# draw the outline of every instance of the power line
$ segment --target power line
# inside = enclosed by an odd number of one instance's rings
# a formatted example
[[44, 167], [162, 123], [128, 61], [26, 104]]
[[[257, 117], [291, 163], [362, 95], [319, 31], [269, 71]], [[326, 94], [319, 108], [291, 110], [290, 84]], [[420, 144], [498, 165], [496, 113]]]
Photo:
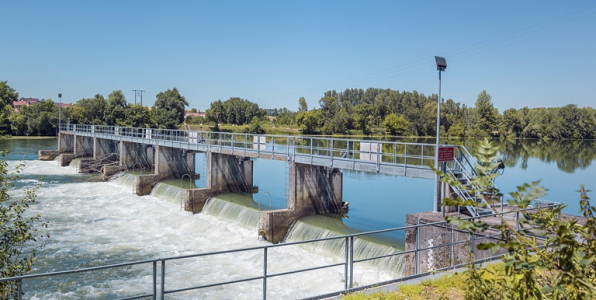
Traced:
[[[477, 42], [455, 49], [446, 52], [440, 53], [443, 56], [449, 56], [451, 61], [459, 60], [499, 49], [531, 40], [555, 32], [579, 26], [594, 21], [594, 19], [590, 19], [579, 23], [569, 24], [570, 23], [587, 18], [596, 14], [596, 11], [593, 10], [596, 6], [590, 6], [571, 13], [525, 27], [481, 41]], [[373, 82], [416, 72], [426, 69], [430, 58], [425, 58], [374, 72], [364, 75], [300, 90], [269, 97], [265, 97], [260, 103], [269, 103], [293, 96], [303, 96], [312, 94], [331, 89], [337, 85], [350, 83], [355, 84], [369, 82]]]

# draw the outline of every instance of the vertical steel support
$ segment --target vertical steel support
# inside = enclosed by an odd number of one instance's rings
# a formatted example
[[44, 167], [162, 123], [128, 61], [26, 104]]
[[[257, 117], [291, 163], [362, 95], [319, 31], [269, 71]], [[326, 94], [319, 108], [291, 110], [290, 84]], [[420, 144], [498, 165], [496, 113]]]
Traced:
[[160, 292], [161, 296], [161, 300], [164, 300], [165, 294], [165, 260], [162, 260], [161, 269], [161, 288]]
[[451, 256], [450, 258], [451, 262], [451, 266], [455, 265], [454, 264], [454, 233], [453, 224], [451, 224]]
[[377, 174], [380, 170], [380, 163], [381, 157], [380, 152], [381, 154], [382, 143], [378, 143], [377, 146], [377, 155], [376, 168]]
[[18, 300], [22, 300], [22, 293], [23, 295], [22, 288], [22, 279], [18, 279], [17, 282], [17, 286]]
[[[416, 276], [419, 272], [419, 255], [420, 257], [419, 250], [419, 243], [420, 227], [418, 226], [416, 227], [415, 250], [415, 274]], [[420, 219], [418, 219], [417, 224], [417, 225], [420, 225]]]
[[264, 252], [263, 277], [263, 298], [264, 300], [266, 299], [267, 281], [267, 247], [266, 247], [262, 249], [264, 250]]
[[349, 286], [350, 290], [353, 286], [353, 271], [354, 263], [353, 265], [354, 259], [354, 237], [352, 236], [350, 236], [350, 261], [350, 276], [349, 280], [350, 280]]
[[472, 261], [475, 261], [475, 231], [472, 235], [472, 233], [470, 233], [471, 237], [470, 236], [471, 243], [470, 247], [471, 251]]
[[345, 264], [344, 283], [344, 290], [347, 290], [348, 288], [348, 281], [349, 263], [349, 237], [346, 237], [345, 240]]
[[152, 299], [155, 300], [157, 299], [157, 261], [153, 261], [153, 295]]
[[330, 167], [334, 166], [333, 165], [333, 156], [334, 158], [333, 151], [334, 147], [333, 143], [333, 139], [330, 139]]

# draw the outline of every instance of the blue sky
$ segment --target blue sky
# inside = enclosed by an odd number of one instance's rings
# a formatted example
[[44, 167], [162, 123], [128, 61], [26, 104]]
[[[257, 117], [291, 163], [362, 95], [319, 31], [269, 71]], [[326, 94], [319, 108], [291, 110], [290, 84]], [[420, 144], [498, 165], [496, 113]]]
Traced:
[[487, 90], [500, 112], [508, 108], [561, 106], [571, 103], [596, 107], [596, 72], [593, 67], [596, 50], [596, 3], [591, 1], [211, 1], [1, 1], [0, 6], [3, 44], [0, 48], [0, 80], [5, 80], [23, 96], [57, 100], [57, 93], [63, 93], [63, 102], [72, 103], [99, 93], [107, 96], [113, 90], [123, 90], [129, 102], [135, 102], [133, 89], [144, 89], [143, 105], [153, 105], [156, 93], [176, 86], [192, 107], [205, 110], [212, 101], [238, 96], [257, 103], [264, 108], [286, 107], [296, 111], [299, 97], [304, 96], [310, 107], [318, 107], [318, 101], [326, 90], [342, 91], [347, 88], [387, 88], [431, 94], [438, 92], [438, 75], [434, 63], [434, 55], [445, 56], [449, 67], [443, 75], [442, 96], [472, 106], [481, 90]]

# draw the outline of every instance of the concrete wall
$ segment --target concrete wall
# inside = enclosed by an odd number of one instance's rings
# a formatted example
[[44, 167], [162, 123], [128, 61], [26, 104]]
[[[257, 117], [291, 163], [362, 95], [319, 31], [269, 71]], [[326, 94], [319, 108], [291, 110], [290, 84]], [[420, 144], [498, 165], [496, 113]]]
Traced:
[[[419, 251], [418, 264], [418, 273], [429, 272], [429, 261], [431, 262], [430, 266], [435, 270], [468, 262], [470, 258], [471, 243], [469, 241], [471, 236], [467, 230], [458, 230], [456, 226], [452, 228], [450, 224], [440, 224], [420, 227], [418, 230], [414, 229], [410, 229], [406, 230], [405, 243], [405, 250], [407, 251], [429, 247], [429, 242], [436, 247], [441, 245], [445, 246], [432, 249], [432, 255], [429, 255], [429, 250], [425, 250]], [[499, 234], [497, 231], [490, 231], [481, 234], [477, 233], [474, 238], [474, 259], [479, 259], [486, 258], [503, 253], [504, 249], [494, 255], [491, 250], [478, 250], [478, 244], [499, 241], [493, 238], [484, 238], [489, 235]], [[406, 215], [406, 226], [439, 222], [444, 221], [441, 213], [425, 212]], [[405, 255], [405, 262], [404, 275], [407, 276], [416, 274], [416, 257], [415, 253], [410, 253]], [[452, 246], [447, 244], [452, 243], [452, 239], [455, 242], [464, 242]]]
[[82, 136], [75, 136], [74, 139], [74, 153], [76, 157], [91, 157], [93, 156], [94, 148], [94, 139], [90, 137]]
[[206, 184], [206, 188], [187, 190], [186, 192], [185, 209], [194, 213], [200, 212], [208, 198], [220, 193], [229, 192], [256, 192], [258, 188], [253, 185], [253, 161], [248, 158], [225, 154], [213, 153], [207, 153], [207, 174], [205, 174]]
[[193, 177], [195, 173], [194, 154], [193, 152], [186, 152], [180, 149], [162, 146], [156, 146], [156, 151], [155, 174], [160, 175], [161, 178], [180, 178], [187, 174]]
[[153, 152], [153, 148], [144, 144], [121, 141], [120, 144], [120, 166], [121, 166], [127, 169], [134, 169], [141, 170], [152, 169], [154, 164], [153, 155], [149, 155], [148, 152]]
[[94, 144], [93, 159], [98, 160], [104, 158], [110, 161], [118, 161], [119, 157], [120, 149], [118, 141], [98, 138], [93, 138]]
[[58, 151], [61, 153], [74, 153], [74, 134], [63, 133], [59, 133], [58, 142]]
[[259, 230], [259, 234], [272, 243], [278, 243], [282, 241], [293, 222], [303, 216], [315, 214], [323, 214], [343, 211], [347, 210], [347, 204], [342, 201], [343, 191], [343, 175], [338, 169], [294, 163], [290, 161], [289, 176], [289, 190], [288, 209], [280, 210], [267, 211], [262, 214], [261, 227]]

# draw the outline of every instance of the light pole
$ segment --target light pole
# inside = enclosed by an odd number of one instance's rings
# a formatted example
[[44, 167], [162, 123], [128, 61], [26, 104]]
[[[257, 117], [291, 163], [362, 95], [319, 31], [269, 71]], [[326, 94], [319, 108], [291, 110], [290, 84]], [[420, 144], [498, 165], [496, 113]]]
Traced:
[[61, 105], [62, 107], [61, 101], [62, 93], [60, 93], [58, 94], [59, 100], [59, 122], [58, 133], [60, 132], [61, 128]]
[[[437, 105], [437, 118], [436, 141], [435, 158], [434, 165], [436, 169], [439, 169], [439, 149], [440, 127], [440, 116], [441, 94], [441, 72], [445, 70], [447, 66], [446, 61], [444, 57], [435, 56], [436, 63], [437, 69], [439, 72], [439, 89]], [[438, 175], [435, 175], [435, 188], [434, 199], [433, 212], [439, 212], [441, 209], [441, 193], [440, 191], [441, 187]]]

